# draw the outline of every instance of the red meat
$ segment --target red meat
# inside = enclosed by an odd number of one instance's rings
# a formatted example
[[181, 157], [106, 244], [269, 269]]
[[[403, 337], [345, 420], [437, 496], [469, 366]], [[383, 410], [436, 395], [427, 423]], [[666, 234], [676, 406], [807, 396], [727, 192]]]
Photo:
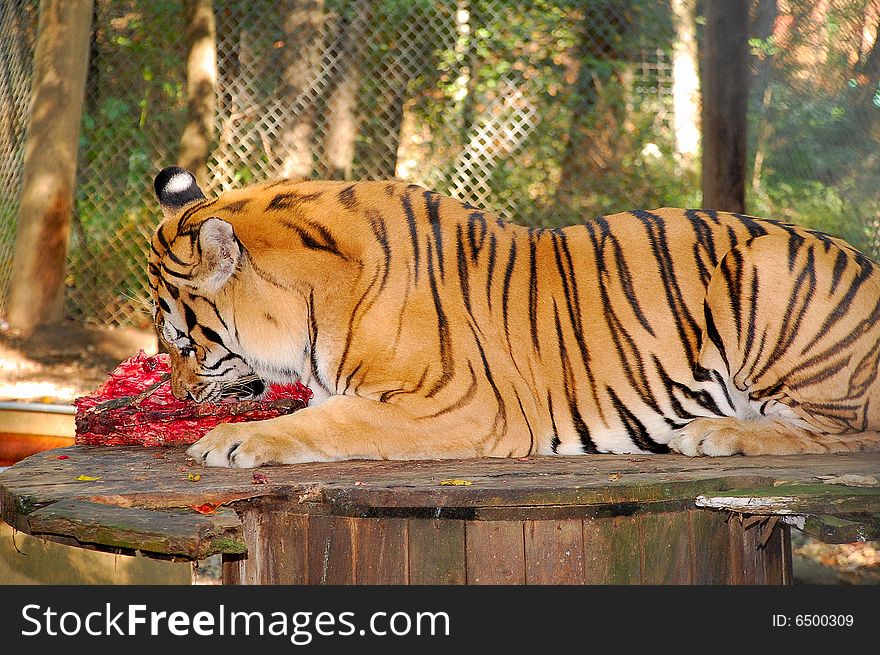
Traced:
[[301, 383], [271, 386], [264, 400], [239, 401], [230, 399], [215, 403], [200, 403], [176, 400], [171, 391], [169, 358], [167, 354], [148, 356], [141, 350], [137, 355], [121, 363], [101, 386], [89, 395], [75, 399], [76, 443], [94, 445], [138, 445], [149, 446], [189, 444], [195, 442], [220, 423], [262, 420], [288, 414], [306, 406], [313, 393]]

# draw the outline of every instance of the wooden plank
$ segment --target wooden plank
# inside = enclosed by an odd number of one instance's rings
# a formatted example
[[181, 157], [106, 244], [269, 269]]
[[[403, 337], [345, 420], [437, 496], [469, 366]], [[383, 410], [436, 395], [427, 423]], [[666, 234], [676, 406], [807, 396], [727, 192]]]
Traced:
[[842, 514], [860, 512], [872, 514], [880, 514], [880, 486], [870, 487], [858, 487], [834, 484], [784, 484], [771, 487], [755, 487], [727, 492], [720, 494], [700, 494], [694, 502], [699, 507], [732, 511], [754, 515]]
[[232, 509], [220, 508], [214, 515], [203, 515], [191, 510], [181, 510], [174, 512], [126, 508], [66, 499], [27, 515], [28, 533], [32, 535], [59, 535], [74, 538], [79, 542], [140, 551], [156, 554], [180, 554], [199, 560], [213, 553], [244, 553], [246, 549], [238, 518]]
[[754, 523], [750, 524], [743, 523], [743, 561], [744, 567], [743, 572], [745, 584], [756, 585], [767, 585], [768, 575], [763, 538], [765, 527], [764, 523]]
[[725, 513], [705, 510], [692, 510], [689, 514], [691, 533], [691, 551], [690, 555], [692, 574], [692, 580], [694, 584], [728, 584], [730, 577], [730, 538]]
[[639, 516], [640, 524], [640, 539], [642, 567], [642, 584], [691, 584], [689, 520], [687, 512], [673, 512]]
[[763, 548], [764, 560], [764, 565], [766, 573], [766, 584], [773, 585], [780, 585], [787, 584], [787, 580], [786, 569], [791, 564], [785, 561], [786, 548], [784, 542], [790, 541], [789, 527], [778, 521]]
[[408, 537], [409, 583], [418, 585], [429, 584], [466, 584], [465, 522], [461, 521], [432, 519], [410, 519], [408, 523]]
[[[179, 511], [190, 505], [237, 502], [242, 509], [268, 500], [276, 508], [296, 513], [396, 518], [417, 521], [448, 517], [458, 520], [498, 519], [502, 521], [593, 519], [675, 509], [696, 498], [755, 497], [760, 493], [793, 496], [812, 504], [810, 514], [832, 514], [846, 518], [880, 514], [870, 510], [880, 504], [880, 488], [815, 484], [817, 477], [853, 475], [870, 476], [880, 471], [880, 453], [850, 453], [838, 455], [783, 457], [693, 458], [675, 456], [591, 456], [589, 470], [585, 470], [583, 457], [533, 457], [523, 461], [500, 459], [424, 462], [355, 461], [264, 467], [265, 483], [255, 485], [252, 470], [198, 467], [181, 448], [163, 448], [74, 446], [32, 455], [0, 474], [0, 513], [6, 522], [28, 533], [28, 515], [62, 501], [82, 501], [115, 507]], [[465, 487], [441, 486], [440, 481], [449, 478], [469, 479], [474, 484]], [[98, 479], [86, 482], [77, 480], [82, 474]]]
[[242, 530], [248, 545], [247, 557], [223, 559], [228, 564], [229, 572], [224, 568], [224, 584], [305, 584], [307, 580], [308, 532], [308, 516], [259, 503], [255, 506], [246, 508], [241, 514]]
[[564, 520], [562, 521], [528, 521], [524, 522], [525, 572], [527, 584], [585, 584], [584, 561], [584, 537], [582, 520]]
[[408, 547], [407, 521], [403, 519], [386, 518], [388, 519], [353, 519], [355, 532], [355, 580], [355, 584], [406, 584], [409, 578], [407, 557]]
[[742, 522], [738, 515], [730, 515], [727, 522], [728, 530], [728, 535], [730, 542], [729, 553], [730, 557], [729, 562], [730, 580], [730, 584], [740, 585], [748, 583], [745, 555], [746, 550], [744, 530]]
[[519, 521], [467, 521], [466, 526], [466, 552], [467, 584], [525, 584], [523, 523]]
[[353, 518], [311, 515], [308, 522], [308, 584], [353, 584], [355, 580], [352, 540], [353, 532]]
[[584, 563], [586, 584], [639, 584], [641, 579], [641, 567], [638, 517], [622, 516], [598, 519], [587, 519], [583, 521], [584, 533]]

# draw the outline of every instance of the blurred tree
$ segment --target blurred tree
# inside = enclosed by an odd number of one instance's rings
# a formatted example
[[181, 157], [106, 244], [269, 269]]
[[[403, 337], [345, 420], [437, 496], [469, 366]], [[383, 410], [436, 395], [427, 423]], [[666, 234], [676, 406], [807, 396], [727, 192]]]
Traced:
[[217, 73], [216, 40], [215, 20], [212, 0], [183, 0], [187, 49], [186, 91], [187, 103], [187, 120], [181, 136], [178, 165], [194, 173], [201, 187], [205, 188], [208, 181], [207, 162], [213, 143]]
[[675, 37], [673, 45], [673, 121], [675, 153], [682, 168], [689, 168], [699, 152], [700, 127], [699, 122], [699, 78], [697, 58], [696, 20], [696, 0], [672, 0], [672, 12], [674, 17]]
[[351, 177], [357, 135], [359, 130], [358, 95], [361, 82], [361, 62], [366, 46], [366, 31], [372, 20], [373, 4], [368, 0], [356, 0], [340, 9], [335, 30], [335, 36], [328, 52], [328, 59], [336, 64], [331, 69], [330, 83], [325, 95], [329, 96], [326, 102], [323, 156], [321, 176], [331, 179], [346, 179]]
[[706, 7], [705, 49], [702, 85], [702, 126], [703, 130], [702, 171], [703, 207], [712, 209], [739, 212], [745, 212], [745, 175], [748, 84], [748, 30], [749, 4], [745, 2], [722, 0], [708, 0]]
[[318, 91], [314, 87], [318, 77], [323, 73], [322, 68], [324, 8], [324, 0], [287, 0], [278, 7], [284, 14], [283, 28], [284, 40], [282, 55], [282, 84], [281, 89], [284, 111], [278, 146], [279, 153], [282, 158], [282, 174], [286, 177], [308, 177], [313, 173], [314, 157], [315, 104]]
[[78, 142], [88, 62], [89, 40], [92, 16], [92, 1], [68, 2], [64, 0], [41, 0], [32, 87], [31, 106], [23, 174], [23, 181], [8, 308], [8, 319], [11, 326], [26, 334], [39, 325], [53, 322], [62, 318], [65, 269], [75, 182]]

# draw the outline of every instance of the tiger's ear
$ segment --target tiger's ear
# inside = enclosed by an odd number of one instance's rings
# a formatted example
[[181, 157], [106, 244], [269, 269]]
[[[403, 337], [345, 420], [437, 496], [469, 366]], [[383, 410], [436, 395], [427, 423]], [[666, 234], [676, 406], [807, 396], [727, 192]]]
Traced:
[[194, 272], [194, 281], [198, 283], [200, 287], [211, 293], [215, 293], [221, 289], [236, 271], [242, 255], [242, 249], [231, 224], [219, 218], [209, 218], [202, 223], [199, 232], [198, 240], [201, 259]]
[[163, 169], [156, 177], [154, 181], [154, 188], [165, 218], [169, 217], [177, 213], [184, 207], [194, 202], [205, 198], [193, 174], [182, 168], [175, 166]]

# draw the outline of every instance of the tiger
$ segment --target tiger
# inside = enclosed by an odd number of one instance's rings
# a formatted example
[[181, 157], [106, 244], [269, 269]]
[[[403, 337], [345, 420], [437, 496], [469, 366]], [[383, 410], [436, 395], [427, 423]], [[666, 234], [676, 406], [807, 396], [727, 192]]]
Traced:
[[354, 459], [397, 460], [676, 452], [690, 456], [777, 455], [880, 449], [880, 272], [876, 263], [841, 239], [787, 222], [707, 209], [630, 210], [558, 228], [524, 227], [469, 203], [404, 181], [271, 180], [205, 197], [191, 172], [171, 166], [155, 176], [154, 187], [163, 216], [151, 240], [148, 274], [156, 332], [170, 358], [172, 391], [177, 398], [201, 402], [262, 397], [269, 385], [302, 382], [314, 392], [308, 407], [288, 415], [253, 423], [220, 424], [186, 450], [204, 465], [248, 468], [266, 465]]

